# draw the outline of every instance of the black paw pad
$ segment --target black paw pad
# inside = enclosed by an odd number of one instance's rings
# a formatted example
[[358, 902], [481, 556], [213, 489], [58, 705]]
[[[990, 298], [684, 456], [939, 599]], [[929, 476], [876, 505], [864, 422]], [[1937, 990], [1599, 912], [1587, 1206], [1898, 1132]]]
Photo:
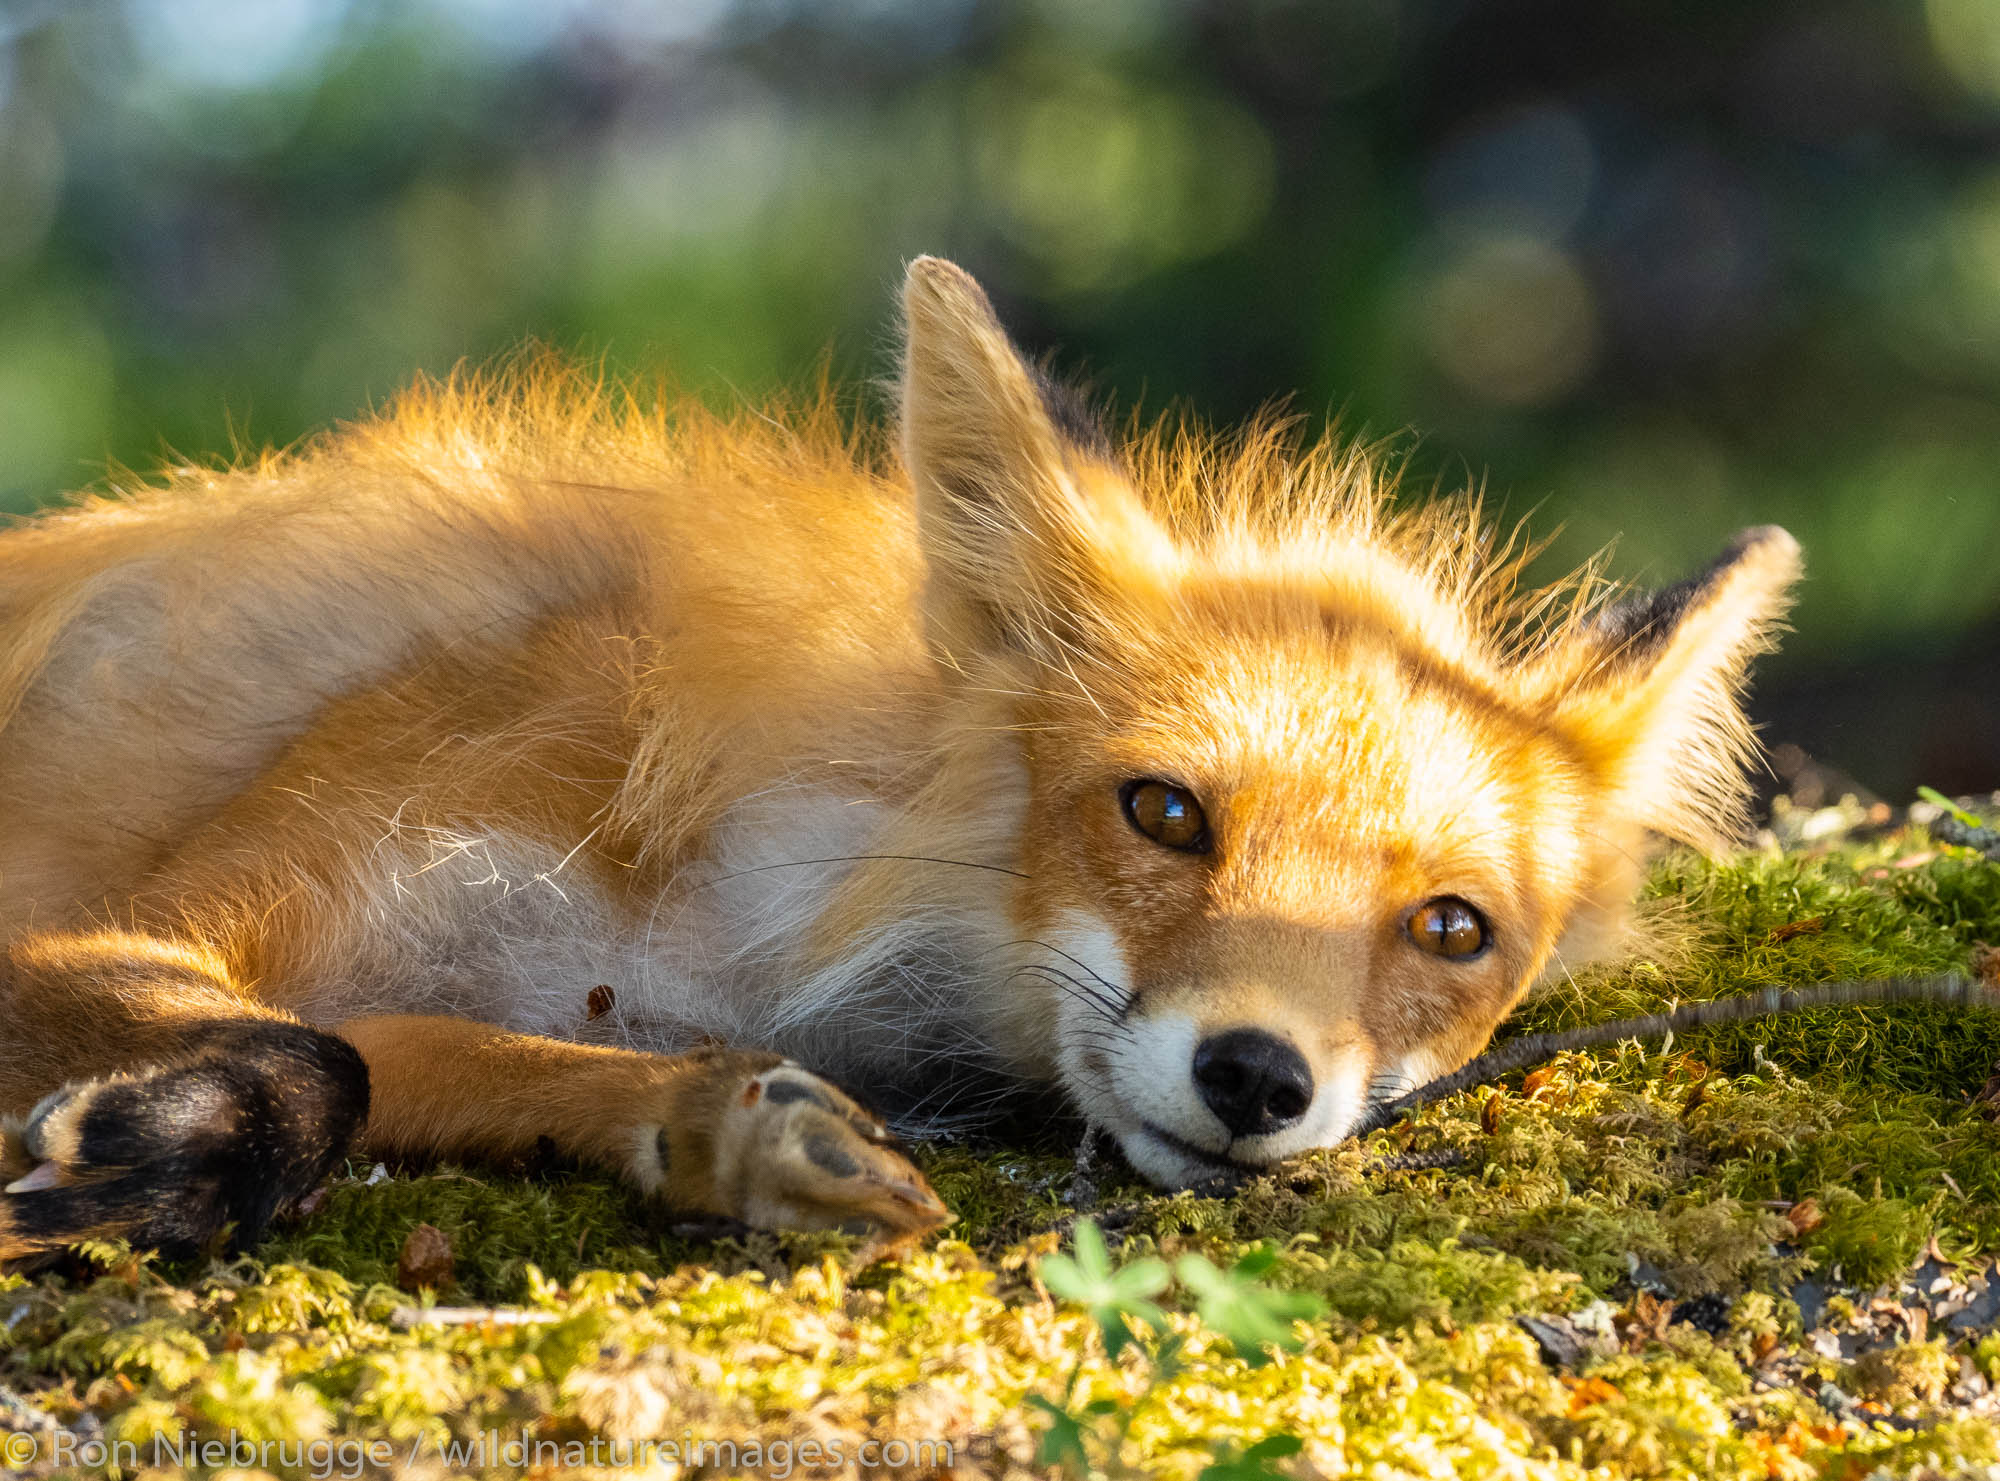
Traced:
[[836, 1178], [850, 1178], [862, 1171], [859, 1162], [831, 1135], [823, 1131], [811, 1131], [803, 1139], [803, 1150], [808, 1159], [823, 1171]]
[[807, 1101], [832, 1113], [836, 1109], [829, 1096], [819, 1087], [803, 1079], [772, 1078], [764, 1085], [764, 1097], [768, 1104], [781, 1105]]

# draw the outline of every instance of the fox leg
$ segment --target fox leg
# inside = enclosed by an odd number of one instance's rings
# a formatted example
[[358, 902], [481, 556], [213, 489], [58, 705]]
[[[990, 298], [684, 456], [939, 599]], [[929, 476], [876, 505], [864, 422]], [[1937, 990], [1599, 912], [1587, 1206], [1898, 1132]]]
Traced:
[[335, 1167], [368, 1112], [366, 1065], [350, 1044], [254, 1003], [234, 986], [221, 962], [198, 949], [154, 938], [107, 933], [29, 938], [9, 948], [0, 977], [0, 1107], [11, 1113], [0, 1142], [8, 1182], [0, 1196], [0, 1261], [47, 1254], [84, 1239], [117, 1237], [176, 1253], [193, 1252], [229, 1229], [240, 1242], [255, 1238], [278, 1209], [308, 1193]]
[[715, 1052], [659, 1056], [564, 1043], [449, 1017], [369, 1016], [328, 1031], [300, 1023], [248, 997], [214, 955], [162, 938], [107, 933], [29, 938], [8, 950], [0, 993], [0, 1109], [16, 1115], [0, 1137], [0, 1262], [38, 1255], [87, 1239], [123, 1236], [136, 1245], [189, 1253], [231, 1228], [238, 1243], [254, 1240], [277, 1210], [310, 1192], [340, 1161], [364, 1126], [369, 1150], [474, 1157], [522, 1153], [548, 1136], [565, 1152], [616, 1170], [676, 1208], [768, 1228], [856, 1227], [891, 1245], [941, 1225], [950, 1215], [876, 1122], [833, 1086], [769, 1053]]
[[892, 1246], [947, 1223], [951, 1216], [916, 1169], [895, 1150], [883, 1126], [832, 1085], [772, 1053], [718, 1050], [655, 1056], [542, 1038], [458, 1018], [384, 1015], [349, 1020], [337, 1031], [365, 1055], [371, 1075], [373, 1106], [364, 1139], [371, 1151], [497, 1156], [526, 1151], [545, 1136], [570, 1155], [616, 1170], [678, 1210], [727, 1218], [767, 1229], [846, 1228]]

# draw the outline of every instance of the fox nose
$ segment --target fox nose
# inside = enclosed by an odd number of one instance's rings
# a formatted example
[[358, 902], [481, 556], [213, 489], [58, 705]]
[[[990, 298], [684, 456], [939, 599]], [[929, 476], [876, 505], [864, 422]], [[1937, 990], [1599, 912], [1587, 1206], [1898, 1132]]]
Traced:
[[1233, 1029], [1201, 1041], [1193, 1058], [1192, 1076], [1203, 1100], [1234, 1136], [1254, 1136], [1283, 1130], [1303, 1117], [1312, 1102], [1314, 1080], [1305, 1058], [1290, 1043], [1260, 1029]]

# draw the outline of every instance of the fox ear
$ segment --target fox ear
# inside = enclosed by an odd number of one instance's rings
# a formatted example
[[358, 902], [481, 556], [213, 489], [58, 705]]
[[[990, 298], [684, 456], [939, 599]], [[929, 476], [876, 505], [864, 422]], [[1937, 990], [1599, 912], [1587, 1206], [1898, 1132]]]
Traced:
[[1798, 544], [1785, 530], [1768, 525], [1743, 531], [1704, 572], [1656, 592], [1636, 594], [1610, 604], [1535, 667], [1558, 725], [1575, 739], [1613, 806], [1638, 825], [1709, 851], [1728, 846], [1743, 828], [1747, 767], [1757, 755], [1754, 738], [1739, 699], [1750, 659], [1768, 648], [1790, 603], [1790, 590], [1802, 571]]
[[919, 257], [908, 268], [903, 297], [906, 330], [900, 415], [903, 456], [917, 492], [920, 536], [930, 568], [927, 602], [935, 633], [950, 648], [973, 645], [1031, 652], [1074, 644], [1106, 593], [1116, 565], [1171, 557], [1171, 544], [1109, 464], [1108, 449], [1089, 446], [1061, 427], [1050, 387], [1010, 343], [982, 289], [968, 273], [941, 258]]

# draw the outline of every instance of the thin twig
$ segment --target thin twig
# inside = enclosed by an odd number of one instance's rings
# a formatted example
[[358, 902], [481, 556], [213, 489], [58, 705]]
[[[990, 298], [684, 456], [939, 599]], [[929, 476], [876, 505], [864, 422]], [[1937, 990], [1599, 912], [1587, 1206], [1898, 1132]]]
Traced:
[[1626, 1039], [1650, 1039], [1723, 1024], [1816, 1009], [1926, 1002], [1958, 1007], [2000, 1008], [2000, 990], [1955, 973], [1942, 976], [1839, 983], [1800, 989], [1767, 988], [1757, 992], [1684, 1005], [1673, 1011], [1513, 1039], [1473, 1060], [1459, 1070], [1374, 1107], [1354, 1128], [1354, 1136], [1365, 1136], [1425, 1104], [1572, 1051]]
[[1447, 1170], [1467, 1165], [1471, 1158], [1463, 1151], [1451, 1148], [1437, 1148], [1424, 1151], [1390, 1156], [1368, 1166], [1365, 1171], [1390, 1173]]

